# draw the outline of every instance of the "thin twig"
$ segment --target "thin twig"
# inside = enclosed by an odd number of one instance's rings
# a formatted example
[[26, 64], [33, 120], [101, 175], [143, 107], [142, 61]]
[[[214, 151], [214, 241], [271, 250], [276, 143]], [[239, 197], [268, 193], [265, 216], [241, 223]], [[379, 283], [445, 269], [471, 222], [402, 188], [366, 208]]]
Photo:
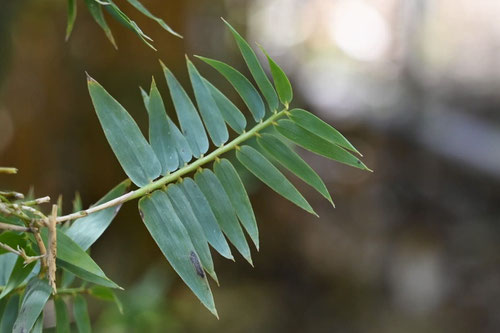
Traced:
[[39, 230], [37, 227], [32, 227], [31, 229], [34, 235], [36, 241], [39, 248], [40, 254], [40, 255], [44, 257], [41, 259], [41, 271], [40, 271], [42, 276], [47, 270], [47, 260], [46, 256], [47, 252], [45, 245], [40, 235]]
[[56, 217], [57, 219], [58, 205], [52, 205], [52, 211], [49, 219], [48, 230], [48, 256], [47, 260], [48, 268], [48, 276], [49, 282], [53, 290], [53, 294], [57, 293], [56, 286], [56, 266], [57, 246]]
[[3, 223], [0, 222], [0, 229], [5, 230], [15, 231], [24, 232], [31, 232], [31, 229], [27, 227]]
[[29, 256], [26, 254], [24, 249], [18, 247], [18, 250], [14, 249], [8, 245], [0, 242], [0, 247], [4, 249], [9, 252], [13, 253], [23, 258], [26, 265], [32, 262], [43, 258], [45, 256]]
[[18, 170], [17, 168], [9, 167], [0, 167], [0, 173], [9, 174], [16, 174]]

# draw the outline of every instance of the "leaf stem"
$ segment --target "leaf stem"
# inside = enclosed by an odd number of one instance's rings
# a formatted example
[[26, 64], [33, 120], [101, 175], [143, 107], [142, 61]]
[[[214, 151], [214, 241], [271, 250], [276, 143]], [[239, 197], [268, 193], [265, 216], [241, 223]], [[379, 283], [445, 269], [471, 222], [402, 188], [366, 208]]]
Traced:
[[[260, 131], [273, 124], [275, 121], [286, 113], [286, 109], [285, 109], [273, 114], [268, 118], [255, 126], [250, 130], [241, 134], [230, 142], [222, 145], [209, 154], [190, 163], [175, 172], [160, 178], [143, 187], [127, 193], [114, 199], [99, 205], [91, 207], [85, 210], [63, 216], [57, 217], [57, 223], [61, 223], [70, 220], [74, 220], [91, 214], [104, 209], [125, 203], [126, 202], [143, 196], [156, 190], [167, 184], [175, 181], [187, 174], [196, 170], [203, 165], [213, 161], [219, 156], [235, 148], [240, 144], [249, 139]], [[46, 223], [48, 221], [42, 221]]]

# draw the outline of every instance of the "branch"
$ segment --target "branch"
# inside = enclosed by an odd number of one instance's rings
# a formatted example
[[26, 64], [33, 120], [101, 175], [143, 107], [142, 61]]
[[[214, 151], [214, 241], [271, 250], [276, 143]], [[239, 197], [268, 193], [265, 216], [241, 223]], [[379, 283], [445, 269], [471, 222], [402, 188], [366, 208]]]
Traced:
[[44, 257], [44, 255], [38, 256], [29, 256], [25, 253], [24, 249], [18, 247], [18, 250], [14, 249], [8, 245], [0, 242], [0, 247], [4, 249], [9, 252], [13, 253], [23, 258], [26, 265], [32, 262], [40, 259]]
[[21, 226], [4, 223], [1, 223], [0, 221], [0, 229], [5, 230], [15, 231], [22, 232], [31, 232], [31, 230], [30, 228]]
[[57, 245], [57, 237], [56, 222], [58, 207], [57, 205], [53, 205], [51, 214], [49, 219], [48, 230], [48, 255], [47, 259], [48, 271], [48, 279], [51, 286], [54, 294], [57, 292], [56, 287], [56, 267]]
[[18, 170], [17, 168], [7, 167], [0, 167], [0, 173], [9, 174], [16, 174]]
[[[143, 196], [179, 179], [183, 176], [200, 168], [201, 166], [214, 160], [219, 156], [233, 149], [267, 127], [274, 124], [276, 120], [289, 112], [285, 109], [278, 112], [276, 112], [267, 119], [254, 126], [251, 130], [242, 134], [234, 139], [226, 145], [222, 145], [208, 155], [200, 158], [194, 161], [173, 173], [162, 177], [143, 187], [125, 194], [112, 200], [96, 206], [91, 207], [85, 210], [63, 216], [57, 217], [57, 223], [62, 223], [66, 221], [78, 219], [107, 208], [120, 205], [126, 202]], [[45, 219], [40, 222], [48, 223], [48, 219]]]

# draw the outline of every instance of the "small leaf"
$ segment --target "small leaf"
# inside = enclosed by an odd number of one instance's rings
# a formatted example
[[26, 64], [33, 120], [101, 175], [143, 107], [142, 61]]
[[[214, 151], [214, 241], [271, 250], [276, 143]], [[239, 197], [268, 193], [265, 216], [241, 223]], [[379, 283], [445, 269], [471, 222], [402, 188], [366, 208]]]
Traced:
[[151, 85], [150, 93], [146, 105], [149, 117], [149, 139], [152, 147], [162, 166], [162, 170], [161, 174], [165, 175], [169, 172], [175, 171], [179, 166], [179, 157], [177, 153], [176, 146], [173, 135], [172, 130], [169, 125], [169, 118], [166, 113], [165, 107], [159, 91], [153, 78]]
[[196, 217], [204, 231], [204, 233], [210, 245], [224, 257], [230, 259], [234, 259], [228, 244], [219, 226], [207, 199], [193, 180], [189, 178], [185, 178], [179, 185], [182, 189], [186, 197], [189, 201], [192, 209]]
[[108, 39], [114, 47], [116, 49], [117, 49], [117, 45], [110, 29], [104, 17], [102, 10], [102, 5], [97, 3], [95, 0], [84, 0], [87, 7], [92, 16], [96, 22], [101, 27], [105, 34]]
[[278, 122], [276, 128], [279, 133], [293, 142], [312, 152], [354, 167], [365, 170], [369, 170], [360, 160], [342, 148], [316, 135], [297, 125], [292, 121], [287, 119], [283, 119]]
[[18, 315], [20, 296], [16, 293], [11, 296], [8, 301], [2, 315], [0, 319], [0, 333], [12, 333], [12, 329]]
[[198, 107], [208, 132], [214, 144], [218, 147], [227, 141], [229, 137], [227, 129], [224, 120], [210, 91], [203, 81], [203, 78], [190, 60], [186, 57], [187, 66], [190, 78], [193, 88]]
[[113, 302], [115, 303], [120, 313], [123, 314], [123, 306], [121, 302], [112, 289], [106, 287], [100, 286], [93, 286], [90, 290], [90, 295], [102, 300]]
[[93, 104], [106, 137], [112, 149], [128, 177], [138, 186], [145, 186], [160, 175], [161, 170], [161, 166], [153, 150], [144, 137], [136, 123], [126, 110], [96, 81], [88, 76], [88, 86]]
[[247, 232], [258, 250], [259, 248], [259, 238], [258, 229], [255, 217], [249, 198], [242, 181], [232, 164], [227, 159], [223, 159], [214, 163], [214, 170], [217, 177], [223, 186], [225, 191], [230, 199], [236, 213]]
[[76, 323], [77, 329], [78, 327], [78, 332], [83, 333], [91, 333], [91, 325], [89, 316], [88, 311], [86, 299], [81, 295], [79, 294], [75, 296], [73, 303], [73, 313]]
[[14, 324], [12, 333], [22, 333], [29, 332], [34, 325], [50, 296], [52, 289], [46, 280], [42, 280], [37, 277], [33, 277], [29, 282], [25, 289], [20, 307], [19, 314]]
[[208, 201], [216, 218], [218, 223], [225, 234], [246, 260], [253, 266], [250, 250], [241, 227], [237, 218], [236, 213], [227, 194], [222, 185], [213, 172], [205, 168], [204, 170], [195, 174], [195, 180], [200, 189], [203, 193]]
[[241, 111], [219, 90], [212, 84], [207, 80], [203, 78], [204, 83], [209, 89], [224, 119], [229, 125], [233, 130], [240, 134], [245, 130], [246, 125], [246, 121], [245, 117]]
[[325, 185], [321, 179], [313, 169], [295, 152], [283, 142], [273, 135], [269, 134], [262, 134], [257, 140], [258, 144], [282, 165], [315, 189], [329, 201], [333, 204], [332, 199]]
[[[82, 248], [63, 232], [58, 229], [57, 232], [58, 249], [57, 254], [57, 264], [83, 279], [96, 283], [115, 288], [121, 288], [108, 278], [101, 269], [87, 253]], [[46, 244], [47, 243], [48, 233], [46, 227], [40, 231], [42, 238]]]
[[185, 136], [181, 132], [177, 126], [175, 125], [171, 119], [169, 119], [169, 126], [172, 131], [173, 139], [174, 139], [177, 152], [180, 166], [181, 168], [185, 164], [191, 161], [193, 154], [188, 142]]
[[82, 202], [81, 197], [79, 192], [75, 192], [75, 196], [73, 201], [72, 204], [72, 213], [77, 212], [83, 209], [82, 204]]
[[35, 266], [36, 262], [29, 263], [28, 265], [24, 265], [24, 260], [22, 257], [18, 257], [10, 275], [9, 279], [2, 292], [0, 295], [0, 299], [9, 293], [21, 284], [29, 275]]
[[139, 204], [139, 211], [148, 230], [162, 252], [174, 269], [200, 300], [216, 317], [217, 315], [212, 294], [205, 274], [201, 266], [199, 258], [187, 232], [176, 214], [172, 205], [167, 195], [162, 191], [158, 190], [149, 195], [140, 199]]
[[186, 138], [195, 157], [199, 157], [208, 150], [209, 143], [201, 120], [191, 100], [183, 88], [169, 69], [162, 63], [161, 63], [168, 85], [170, 92], [183, 134]]
[[66, 37], [65, 36], [66, 41], [68, 40], [70, 36], [73, 29], [74, 23], [76, 19], [77, 11], [77, 5], [76, 0], [67, 0], [68, 7], [67, 10], [68, 16], [67, 20]]
[[309, 204], [296, 188], [295, 188], [281, 172], [259, 152], [250, 146], [242, 146], [236, 153], [237, 158], [241, 163], [245, 167], [258, 178], [272, 189], [282, 196], [294, 203], [298, 206], [310, 213], [317, 216], [317, 215]]
[[214, 266], [206, 238], [203, 230], [199, 222], [194, 213], [188, 200], [181, 189], [178, 185], [168, 185], [166, 192], [174, 208], [177, 215], [184, 226], [199, 257], [202, 265], [209, 275], [218, 283], [218, 279], [214, 270]]
[[233, 35], [234, 38], [237, 43], [243, 57], [247, 65], [259, 88], [267, 101], [271, 111], [276, 111], [279, 105], [278, 98], [274, 89], [272, 85], [264, 71], [255, 53], [248, 43], [243, 38], [226, 20], [222, 19], [228, 27]]
[[170, 33], [180, 38], [184, 38], [181, 35], [176, 32], [162, 20], [162, 19], [155, 16], [141, 3], [137, 0], [126, 0], [143, 14], [157, 22], [161, 27]]
[[[87, 216], [76, 220], [65, 233], [69, 237], [85, 251], [100, 237], [109, 226], [121, 207], [119, 204], [118, 206], [110, 207]], [[94, 205], [99, 205], [114, 199], [124, 194], [129, 188], [131, 184], [130, 180], [126, 179], [111, 190]]]
[[70, 325], [68, 313], [66, 304], [62, 297], [55, 297], [54, 300], [56, 316], [56, 332], [59, 333], [70, 333]]
[[293, 98], [293, 91], [289, 80], [287, 76], [283, 70], [275, 62], [269, 55], [261, 46], [261, 48], [268, 60], [271, 71], [273, 78], [274, 84], [278, 93], [279, 98], [283, 105], [287, 108], [289, 104]]
[[136, 33], [142, 41], [152, 49], [156, 51], [156, 48], [149, 42], [153, 40], [143, 32], [136, 23], [132, 20], [115, 4], [111, 0], [107, 0], [107, 4], [104, 7], [117, 21], [123, 25]]
[[305, 110], [301, 109], [294, 109], [290, 111], [290, 119], [292, 120], [299, 126], [330, 142], [352, 151], [362, 156], [356, 148], [337, 130], [313, 114]]
[[255, 88], [245, 76], [231, 66], [220, 61], [199, 56], [195, 56], [213, 67], [226, 78], [240, 95], [252, 114], [256, 121], [260, 121], [265, 115], [265, 107], [261, 97]]

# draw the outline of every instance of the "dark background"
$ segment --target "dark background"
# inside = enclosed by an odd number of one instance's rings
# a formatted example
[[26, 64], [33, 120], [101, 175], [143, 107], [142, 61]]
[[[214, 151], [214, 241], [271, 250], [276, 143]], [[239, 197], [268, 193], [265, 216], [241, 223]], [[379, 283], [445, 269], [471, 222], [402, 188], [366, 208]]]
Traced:
[[[336, 202], [336, 210], [307, 186], [292, 178], [321, 217], [313, 218], [249, 177], [248, 185], [261, 231], [261, 252], [253, 252], [255, 269], [238, 256], [235, 263], [215, 256], [215, 262], [221, 286], [212, 285], [220, 320], [215, 319], [171, 270], [139, 219], [135, 202], [125, 205], [109, 229], [93, 248], [92, 255], [111, 278], [128, 290], [120, 294], [126, 306], [123, 317], [110, 305], [91, 302], [94, 326], [98, 332], [496, 332], [500, 331], [500, 188], [500, 97], [500, 3], [493, 1], [310, 0], [142, 1], [152, 12], [163, 18], [185, 38], [171, 36], [123, 1], [116, 1], [154, 40], [158, 53], [148, 48], [130, 31], [107, 18], [120, 49], [115, 51], [80, 0], [75, 28], [69, 42], [64, 42], [66, 1], [17, 0], [0, 0], [0, 165], [20, 168], [18, 176], [0, 176], [1, 186], [26, 192], [32, 184], [38, 196], [63, 194], [65, 212], [69, 212], [75, 189], [80, 192], [87, 207], [125, 177], [99, 125], [86, 90], [85, 70], [126, 107], [144, 130], [148, 125], [138, 86], [148, 87], [153, 74], [164, 96], [168, 95], [157, 59], [162, 59], [185, 85], [188, 79], [183, 55], [199, 54], [223, 60], [248, 73], [234, 43], [219, 17], [226, 17], [250, 42], [263, 44], [289, 74], [296, 91], [293, 105], [311, 110], [342, 131], [365, 156], [364, 161], [375, 173], [363, 172], [299, 151], [324, 179]], [[195, 59], [202, 72], [232, 93], [218, 75]]]

